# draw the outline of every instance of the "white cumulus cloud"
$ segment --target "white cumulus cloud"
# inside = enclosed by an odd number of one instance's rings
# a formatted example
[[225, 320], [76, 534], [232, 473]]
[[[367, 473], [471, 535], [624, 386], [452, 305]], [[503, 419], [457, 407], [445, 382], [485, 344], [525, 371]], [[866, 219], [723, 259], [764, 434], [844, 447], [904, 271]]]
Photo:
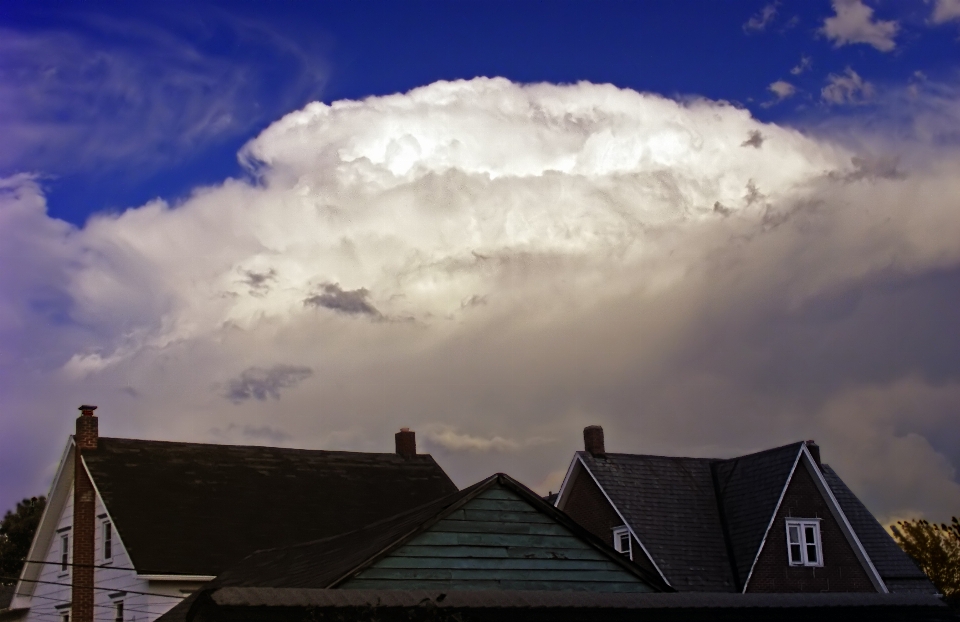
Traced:
[[859, 43], [871, 45], [878, 50], [885, 52], [892, 51], [896, 46], [895, 38], [900, 28], [899, 23], [895, 20], [875, 20], [873, 14], [875, 10], [864, 4], [862, 0], [832, 0], [835, 15], [825, 19], [824, 24], [820, 32], [829, 39], [833, 41], [836, 47]]
[[[279, 439], [303, 447], [388, 451], [399, 426], [415, 428], [460, 485], [502, 470], [530, 483], [554, 487], [586, 424], [604, 424], [610, 451], [726, 456], [811, 437], [882, 515], [960, 511], [960, 496], [949, 483], [949, 466], [960, 458], [960, 439], [951, 437], [948, 382], [960, 382], [952, 304], [960, 277], [958, 154], [944, 147], [927, 159], [868, 158], [829, 139], [753, 119], [749, 112], [721, 101], [672, 99], [601, 84], [519, 85], [500, 78], [434, 83], [403, 94], [309, 105], [273, 123], [242, 151], [254, 177], [198, 189], [179, 205], [156, 201], [74, 227], [46, 216], [42, 187], [30, 176], [6, 179], [0, 187], [0, 386], [10, 417], [0, 418], [0, 479], [12, 495], [36, 492], [71, 427], [78, 403], [96, 403], [104, 435], [198, 440]], [[899, 410], [887, 414], [863, 411], [872, 396], [897, 394]], [[888, 446], [914, 461], [895, 464], [873, 457]], [[935, 483], [914, 487], [930, 468]], [[878, 482], [896, 469], [895, 486]]]

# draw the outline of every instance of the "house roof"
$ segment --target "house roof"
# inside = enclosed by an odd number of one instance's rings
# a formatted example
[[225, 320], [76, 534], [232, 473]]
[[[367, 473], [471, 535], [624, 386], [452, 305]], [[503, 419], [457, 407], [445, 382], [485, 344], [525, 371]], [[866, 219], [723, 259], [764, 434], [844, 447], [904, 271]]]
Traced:
[[600, 460], [588, 452], [577, 452], [580, 458], [627, 522], [672, 586], [681, 590], [712, 591], [734, 591], [735, 587], [719, 514], [710, 460], [705, 459], [610, 453]]
[[[610, 453], [599, 459], [587, 451], [576, 454], [613, 503], [672, 586], [682, 591], [739, 591], [747, 580], [770, 523], [805, 444], [800, 442], [730, 459], [671, 457]], [[829, 466], [823, 464], [821, 471], [837, 502], [881, 577], [923, 580], [924, 575], [893, 541], [869, 512]]]
[[772, 518], [804, 444], [795, 443], [788, 445], [728, 460], [711, 461], [716, 480], [716, 497], [720, 503], [725, 527], [729, 539], [733, 565], [737, 574], [737, 586], [742, 587], [746, 581]]
[[396, 454], [364, 453], [100, 438], [97, 450], [84, 450], [83, 459], [138, 574], [216, 575], [255, 550], [292, 544], [345, 532], [456, 492], [457, 488], [429, 454], [406, 459]]
[[588, 620], [668, 622], [712, 622], [716, 620], [737, 620], [742, 622], [820, 620], [843, 621], [858, 619], [881, 621], [908, 620], [944, 621], [954, 619], [952, 611], [932, 595], [807, 593], [801, 594], [625, 593], [492, 590], [484, 591], [372, 590], [347, 590], [240, 588], [227, 587], [214, 591], [198, 601], [185, 620], [284, 622], [300, 621], [307, 618], [398, 621], [427, 621], [465, 619], [498, 622], [549, 620], [553, 622], [583, 622]]
[[425, 531], [489, 489], [500, 486], [513, 492], [539, 512], [546, 515], [614, 563], [645, 583], [658, 589], [665, 588], [657, 577], [628, 560], [521, 484], [504, 474], [496, 474], [470, 487], [439, 500], [342, 535], [297, 545], [258, 552], [249, 556], [236, 566], [226, 571], [211, 583], [211, 587], [236, 586], [321, 588], [335, 587], [355, 576], [375, 562]]
[[893, 540], [872, 514], [845, 484], [830, 466], [823, 464], [821, 470], [829, 486], [867, 553], [883, 579], [910, 579], [930, 582], [927, 577], [910, 558]]

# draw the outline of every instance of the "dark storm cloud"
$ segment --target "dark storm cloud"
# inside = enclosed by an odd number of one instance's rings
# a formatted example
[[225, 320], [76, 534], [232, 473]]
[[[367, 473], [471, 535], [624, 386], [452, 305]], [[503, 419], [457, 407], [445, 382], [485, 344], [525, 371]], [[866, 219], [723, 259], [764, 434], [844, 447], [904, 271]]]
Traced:
[[304, 300], [306, 306], [326, 308], [337, 312], [349, 315], [367, 315], [373, 317], [381, 317], [380, 312], [368, 302], [369, 292], [365, 287], [354, 290], [343, 290], [338, 283], [328, 283], [321, 286], [322, 293], [314, 295]]
[[280, 400], [280, 390], [293, 387], [312, 375], [313, 371], [310, 367], [285, 365], [280, 364], [269, 368], [253, 367], [244, 370], [239, 377], [229, 382], [226, 394], [227, 398], [236, 403], [251, 399], [265, 400], [269, 397]]

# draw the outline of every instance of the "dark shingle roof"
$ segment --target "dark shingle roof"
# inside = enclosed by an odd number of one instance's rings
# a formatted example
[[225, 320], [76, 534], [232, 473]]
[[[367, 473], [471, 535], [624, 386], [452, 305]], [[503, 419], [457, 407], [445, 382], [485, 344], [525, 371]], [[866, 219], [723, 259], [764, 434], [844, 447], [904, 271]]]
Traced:
[[504, 474], [497, 474], [463, 490], [436, 501], [345, 534], [297, 545], [256, 552], [220, 575], [211, 583], [211, 587], [235, 586], [301, 588], [329, 588], [341, 584], [343, 579], [354, 574], [371, 562], [422, 532], [487, 489], [500, 485], [519, 495], [533, 507], [565, 527], [577, 537], [609, 556], [611, 560], [642, 580], [659, 588], [667, 589], [658, 578], [626, 559], [581, 527], [571, 519], [515, 480]]
[[673, 587], [686, 591], [731, 591], [735, 589], [721, 525], [711, 471], [712, 460], [703, 459], [608, 453], [605, 458], [597, 458], [587, 452], [577, 452], [627, 521]]
[[722, 511], [737, 573], [737, 585], [740, 589], [745, 583], [791, 472], [804, 443], [796, 443], [757, 453], [722, 461], [714, 461], [718, 497], [722, 500]]
[[927, 580], [926, 576], [895, 542], [863, 504], [828, 465], [824, 464], [821, 470], [829, 486], [871, 560], [883, 579], [906, 579]]
[[[705, 458], [683, 458], [611, 453], [600, 459], [587, 452], [577, 453], [638, 536], [672, 586], [682, 591], [739, 591], [746, 580], [790, 474], [804, 445], [799, 442], [748, 455], [725, 460]], [[893, 581], [891, 590], [933, 592], [933, 587], [923, 574], [830, 467], [824, 464], [821, 470], [839, 505], [882, 579]]]
[[142, 574], [182, 574], [215, 575], [255, 550], [313, 540], [348, 531], [456, 492], [456, 487], [429, 454], [406, 459], [398, 455], [100, 438], [97, 450], [83, 452], [84, 459], [136, 569]]

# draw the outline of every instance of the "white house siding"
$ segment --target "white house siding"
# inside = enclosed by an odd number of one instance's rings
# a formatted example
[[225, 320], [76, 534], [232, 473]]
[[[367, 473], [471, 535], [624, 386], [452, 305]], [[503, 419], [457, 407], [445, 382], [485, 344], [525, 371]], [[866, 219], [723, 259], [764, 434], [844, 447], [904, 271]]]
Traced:
[[[106, 509], [98, 494], [96, 502], [95, 565], [110, 565], [111, 568], [95, 568], [95, 593], [94, 622], [114, 622], [116, 618], [116, 602], [123, 601], [124, 622], [151, 622], [170, 609], [184, 597], [183, 589], [197, 589], [199, 582], [151, 581], [138, 577], [114, 524], [112, 540], [112, 559], [104, 560], [102, 521], [109, 518]], [[62, 622], [62, 614], [69, 610], [56, 607], [70, 604], [71, 598], [71, 570], [60, 572], [60, 534], [59, 530], [51, 540], [42, 559], [46, 562], [40, 572], [39, 582], [34, 585], [33, 593], [29, 600], [29, 611], [23, 622]], [[57, 530], [66, 528], [71, 537], [69, 562], [73, 562], [72, 556], [73, 494], [72, 486], [57, 523]], [[145, 592], [160, 594], [168, 594], [173, 597], [130, 593]]]
[[69, 566], [67, 572], [62, 572], [60, 564], [61, 534], [70, 534], [69, 560], [72, 564], [72, 554], [73, 536], [72, 532], [73, 514], [73, 493], [71, 484], [63, 509], [56, 521], [56, 532], [52, 538], [46, 552], [40, 558], [45, 562], [39, 572], [38, 583], [34, 584], [29, 613], [27, 617], [28, 622], [59, 622], [66, 610], [57, 606], [69, 605], [71, 598], [71, 589], [69, 585], [72, 573]]

